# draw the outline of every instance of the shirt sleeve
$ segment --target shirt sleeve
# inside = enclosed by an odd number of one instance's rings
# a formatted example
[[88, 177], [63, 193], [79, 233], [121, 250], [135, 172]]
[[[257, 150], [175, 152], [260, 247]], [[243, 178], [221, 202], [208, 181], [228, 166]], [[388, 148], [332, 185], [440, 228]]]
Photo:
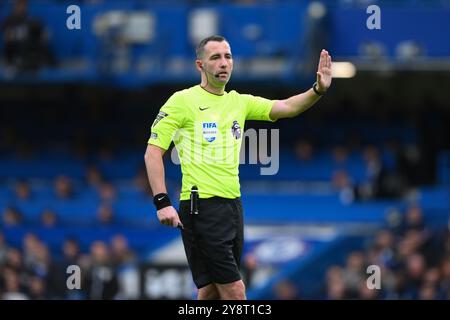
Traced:
[[246, 120], [276, 121], [270, 118], [270, 114], [272, 107], [276, 100], [271, 100], [261, 97], [248, 94], [241, 95], [245, 102], [247, 107], [247, 111]]
[[148, 143], [162, 148], [167, 151], [178, 129], [182, 127], [185, 115], [185, 110], [183, 102], [183, 97], [178, 93], [174, 93], [161, 108], [152, 125], [150, 137]]

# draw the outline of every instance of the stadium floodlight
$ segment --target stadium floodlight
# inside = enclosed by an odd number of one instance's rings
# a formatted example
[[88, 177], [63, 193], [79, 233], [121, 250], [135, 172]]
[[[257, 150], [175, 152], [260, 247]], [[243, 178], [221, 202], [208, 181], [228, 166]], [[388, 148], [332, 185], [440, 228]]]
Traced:
[[424, 54], [424, 50], [422, 46], [418, 43], [414, 41], [403, 41], [399, 43], [398, 43], [395, 49], [396, 53], [396, 56], [401, 60], [410, 60], [418, 58], [423, 56]]
[[218, 19], [217, 12], [213, 9], [198, 9], [192, 11], [189, 18], [189, 34], [191, 41], [195, 44], [199, 43], [203, 39], [214, 34], [218, 34]]
[[355, 76], [356, 72], [356, 68], [354, 64], [350, 62], [333, 62], [332, 67], [332, 77], [335, 78], [351, 78]]
[[155, 25], [156, 23], [154, 15], [148, 12], [133, 12], [128, 15], [127, 23], [126, 23], [123, 31], [124, 35], [124, 39], [130, 43], [140, 43], [144, 44], [149, 43], [154, 39], [155, 35]]
[[140, 43], [144, 44], [150, 42], [154, 39], [156, 31], [155, 30], [155, 24], [156, 24], [154, 15], [148, 12], [128, 12], [121, 10], [112, 10], [96, 17], [94, 24], [94, 31], [97, 36], [104, 36], [110, 33], [114, 30], [117, 30], [120, 36], [121, 40], [131, 44]]

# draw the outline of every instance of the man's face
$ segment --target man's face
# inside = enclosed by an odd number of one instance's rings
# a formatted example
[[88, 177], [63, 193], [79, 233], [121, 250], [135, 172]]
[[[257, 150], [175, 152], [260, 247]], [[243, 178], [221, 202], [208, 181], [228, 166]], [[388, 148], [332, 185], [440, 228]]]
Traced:
[[25, 14], [27, 9], [27, 1], [25, 0], [18, 0], [15, 4], [14, 10], [16, 14]]
[[220, 42], [214, 41], [210, 41], [205, 45], [204, 52], [204, 56], [202, 62], [203, 67], [207, 74], [208, 80], [218, 85], [225, 85], [230, 79], [233, 67], [233, 61], [230, 46], [228, 42], [224, 41]]

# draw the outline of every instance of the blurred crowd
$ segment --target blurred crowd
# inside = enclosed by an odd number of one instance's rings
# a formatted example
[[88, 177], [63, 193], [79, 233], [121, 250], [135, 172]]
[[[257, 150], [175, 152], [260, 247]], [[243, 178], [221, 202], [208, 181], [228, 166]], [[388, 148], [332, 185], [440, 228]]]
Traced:
[[[67, 238], [61, 246], [61, 257], [57, 259], [52, 255], [47, 245], [33, 233], [29, 233], [24, 237], [22, 247], [17, 248], [9, 245], [5, 240], [3, 235], [0, 231], [0, 298], [13, 300], [34, 299], [138, 299], [140, 294], [139, 275], [135, 253], [130, 249], [126, 238], [119, 234], [113, 237], [109, 244], [102, 241], [96, 241], [91, 244], [88, 252], [82, 253], [77, 239]], [[70, 273], [68, 267], [72, 265], [80, 266], [80, 287], [74, 289], [67, 284]]]
[[[319, 292], [303, 292], [305, 284], [296, 277], [300, 276], [294, 273], [281, 279], [271, 286], [272, 299], [281, 300], [314, 299], [323, 300], [450, 300], [450, 226], [441, 227], [428, 224], [420, 206], [412, 204], [404, 213], [397, 211], [393, 212], [384, 227], [376, 230], [374, 234], [366, 237], [361, 249], [351, 250], [349, 254], [337, 259], [342, 260], [342, 264], [328, 264], [326, 257], [313, 267], [320, 269], [325, 268], [323, 273], [319, 272], [321, 284]], [[243, 260], [243, 272], [247, 287], [251, 288], [259, 281], [258, 277], [264, 276], [264, 272], [273, 273], [269, 270], [263, 271], [268, 266], [261, 266], [253, 254], [246, 254]]]
[[[450, 232], [448, 228], [435, 229], [426, 224], [422, 209], [415, 205], [408, 208], [405, 214], [390, 220], [389, 224], [376, 232], [375, 236], [369, 238], [363, 249], [351, 252], [346, 258], [344, 265], [331, 265], [323, 276], [323, 289], [320, 299], [338, 300], [343, 299], [408, 299], [433, 300], [450, 299]], [[68, 237], [61, 245], [61, 255], [53, 255], [44, 241], [31, 232], [26, 234], [21, 247], [15, 247], [8, 244], [0, 231], [0, 295], [3, 299], [140, 299], [138, 259], [136, 254], [129, 246], [127, 240], [123, 235], [117, 234], [108, 243], [104, 241], [94, 241], [86, 252], [82, 253], [77, 239]], [[276, 299], [302, 299], [301, 285], [286, 279], [274, 285], [273, 294]], [[68, 276], [67, 269], [71, 265], [81, 266], [81, 290], [68, 290], [66, 280]], [[369, 276], [367, 269], [371, 264], [380, 268], [380, 288], [371, 288], [367, 285]], [[249, 256], [245, 258], [243, 270], [247, 285], [250, 285], [252, 272], [259, 267]]]
[[[372, 144], [357, 147], [356, 152], [361, 159], [363, 170], [364, 172], [362, 177], [356, 177], [348, 169], [351, 165], [351, 153], [355, 154], [355, 149], [347, 146], [338, 144], [330, 148], [329, 153], [330, 165], [333, 169], [330, 181], [334, 189], [338, 191], [342, 202], [347, 203], [384, 198], [399, 198], [405, 195], [409, 188], [417, 186], [422, 182], [419, 168], [423, 167], [424, 157], [421, 151], [416, 144], [408, 146], [402, 145], [397, 142], [392, 142], [382, 147]], [[301, 138], [294, 146], [294, 152], [300, 164], [316, 161], [314, 159], [315, 148], [314, 144], [309, 141]]]
[[[61, 203], [78, 201], [87, 198], [97, 205], [95, 212], [91, 212], [83, 226], [100, 227], [105, 227], [117, 225], [116, 216], [114, 206], [119, 199], [118, 184], [107, 180], [103, 177], [95, 166], [88, 166], [86, 170], [86, 176], [84, 181], [78, 181], [66, 175], [58, 175], [51, 181], [32, 183], [28, 180], [20, 179], [8, 184], [3, 187], [7, 193], [7, 200], [2, 199], [0, 205], [6, 201], [7, 205], [2, 208], [0, 226], [4, 227], [25, 226], [38, 226], [46, 228], [55, 228], [67, 226], [71, 222], [66, 220], [51, 204], [57, 202]], [[127, 188], [133, 191], [136, 197], [141, 197], [143, 201], [150, 202], [151, 198], [151, 190], [148, 184], [148, 180], [145, 172], [141, 170], [135, 177], [126, 183]], [[44, 200], [47, 206], [42, 209], [37, 217], [30, 212], [21, 211], [22, 204], [31, 204], [22, 210], [29, 210], [37, 200]], [[87, 206], [85, 210], [92, 210]], [[34, 207], [39, 208], [39, 204]]]
[[[426, 224], [422, 210], [419, 206], [411, 206], [407, 211], [404, 217], [378, 231], [363, 250], [354, 251], [349, 254], [344, 265], [332, 265], [326, 272], [323, 285], [323, 298], [335, 300], [342, 299], [406, 299], [433, 300], [450, 299], [450, 228], [433, 229]], [[370, 289], [367, 283], [370, 273], [366, 273], [369, 265], [374, 265], [380, 267], [380, 275], [381, 285], [379, 289]]]
[[[136, 299], [140, 298], [138, 259], [133, 249], [129, 247], [127, 238], [119, 233], [113, 236], [108, 243], [105, 239], [92, 242], [86, 252], [81, 252], [79, 239], [66, 234], [66, 238], [58, 250], [52, 249], [45, 240], [30, 232], [23, 237], [21, 246], [8, 244], [1, 230], [4, 228], [27, 227], [39, 227], [45, 230], [57, 230], [69, 226], [52, 207], [44, 208], [36, 220], [31, 219], [29, 212], [23, 212], [12, 204], [4, 208], [0, 225], [0, 298], [5, 299]], [[83, 188], [91, 188], [98, 198], [98, 209], [92, 213], [92, 219], [88, 219], [85, 226], [96, 228], [108, 228], [117, 225], [112, 205], [118, 199], [116, 186], [105, 180], [95, 167], [87, 167]], [[55, 177], [49, 192], [54, 201], [69, 201], [79, 199], [82, 188], [76, 186], [70, 177], [63, 175]], [[25, 180], [17, 180], [11, 187], [10, 203], [24, 203], [31, 202], [39, 196], [33, 191], [32, 184]], [[81, 266], [81, 290], [69, 290], [66, 283], [68, 277], [67, 268], [71, 265]], [[145, 197], [149, 194], [146, 177], [141, 174], [133, 180], [135, 188]]]

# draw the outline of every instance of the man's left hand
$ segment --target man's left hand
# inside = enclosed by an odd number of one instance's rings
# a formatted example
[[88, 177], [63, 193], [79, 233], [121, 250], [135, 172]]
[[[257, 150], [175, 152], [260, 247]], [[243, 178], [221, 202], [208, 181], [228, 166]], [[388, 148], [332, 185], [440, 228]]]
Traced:
[[327, 91], [331, 84], [332, 78], [332, 70], [331, 57], [327, 51], [323, 49], [320, 55], [319, 64], [318, 62], [317, 81], [317, 85], [316, 87], [319, 92], [323, 92], [323, 93]]

